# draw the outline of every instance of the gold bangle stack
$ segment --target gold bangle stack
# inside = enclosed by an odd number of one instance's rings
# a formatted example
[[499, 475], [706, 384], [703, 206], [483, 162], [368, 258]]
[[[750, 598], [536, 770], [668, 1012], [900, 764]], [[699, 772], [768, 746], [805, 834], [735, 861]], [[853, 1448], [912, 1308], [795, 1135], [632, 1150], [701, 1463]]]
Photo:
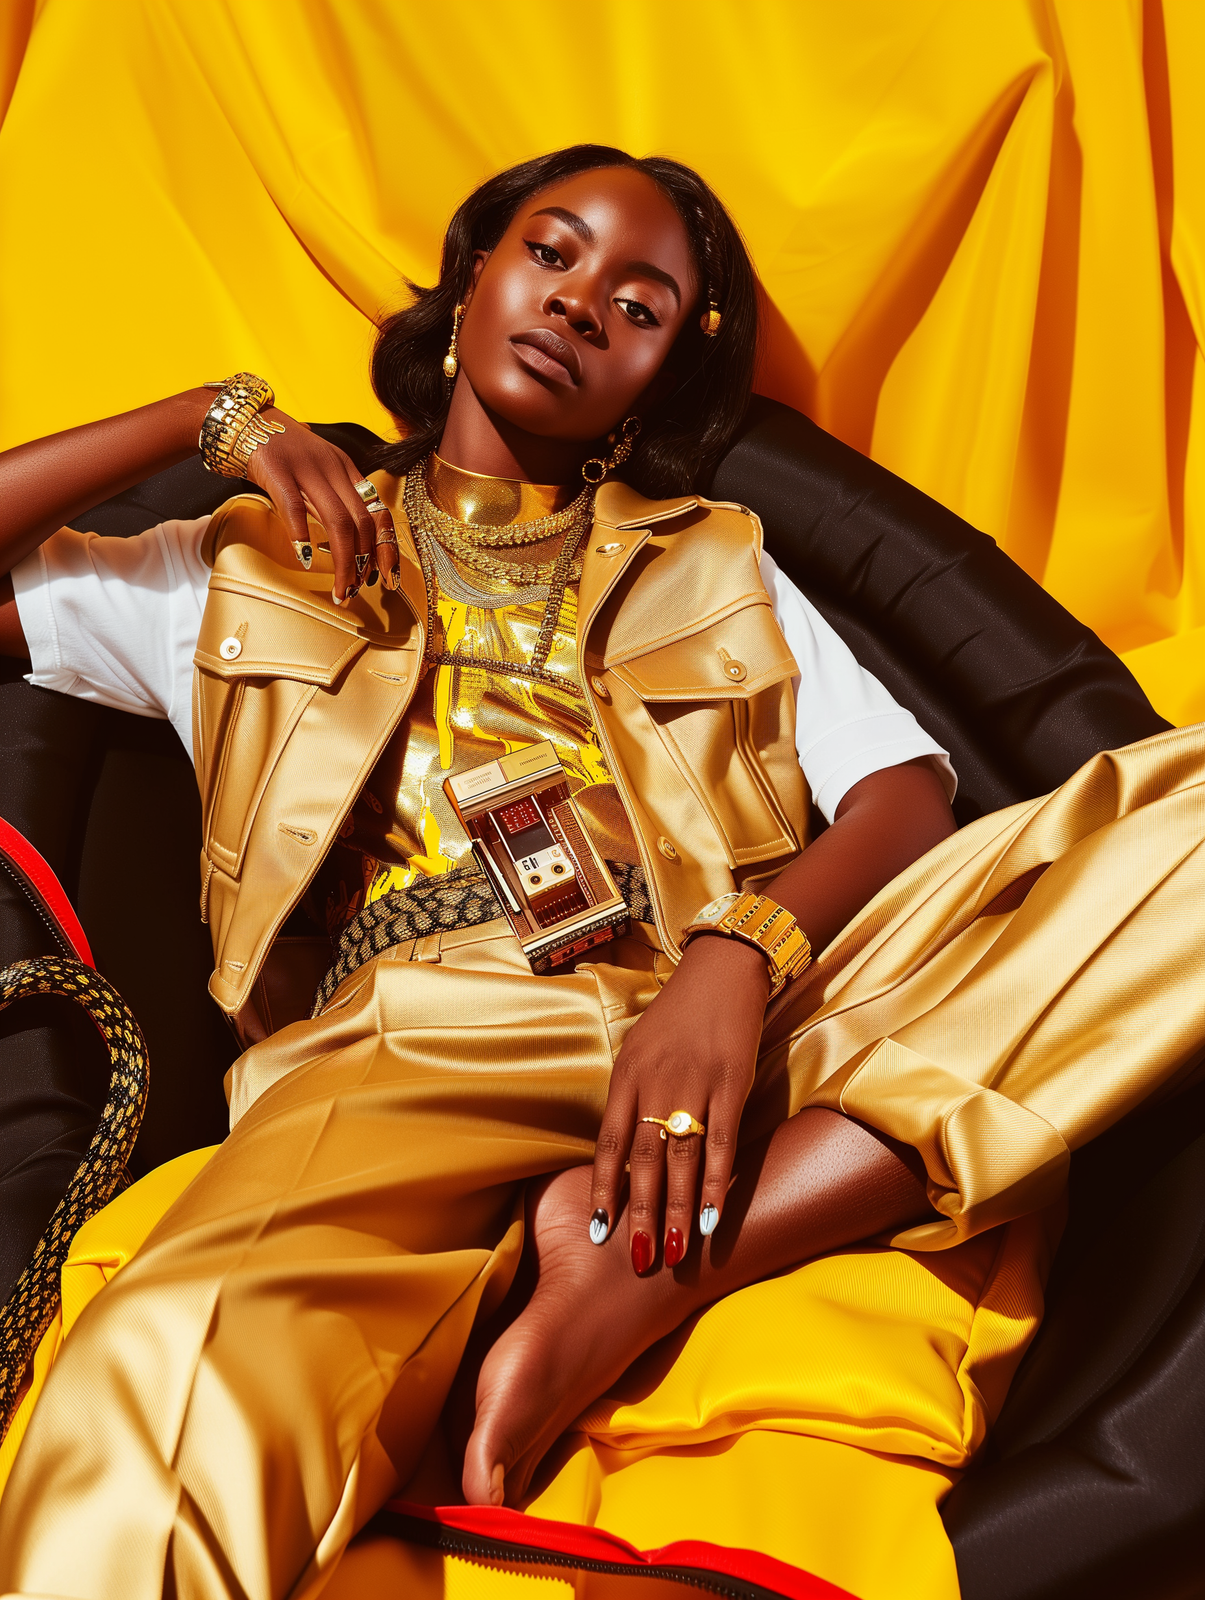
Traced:
[[273, 434], [285, 431], [283, 424], [263, 417], [260, 413], [274, 404], [274, 391], [266, 381], [249, 372], [240, 372], [224, 380], [206, 383], [205, 387], [217, 389], [218, 393], [203, 421], [199, 438], [199, 448], [204, 466], [213, 473], [231, 478], [246, 478], [250, 458], [256, 448], [267, 441]]

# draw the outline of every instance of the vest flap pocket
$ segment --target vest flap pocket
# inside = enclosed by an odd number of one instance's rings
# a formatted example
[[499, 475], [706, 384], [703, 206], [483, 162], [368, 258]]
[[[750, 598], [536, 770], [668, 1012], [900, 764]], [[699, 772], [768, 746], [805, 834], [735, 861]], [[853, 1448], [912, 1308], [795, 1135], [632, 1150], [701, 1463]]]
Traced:
[[312, 612], [211, 584], [202, 620], [194, 662], [199, 669], [225, 680], [252, 678], [289, 679], [327, 688], [332, 687], [349, 663], [365, 649], [368, 641], [352, 630], [316, 616]]
[[632, 659], [606, 662], [607, 667], [644, 701], [673, 702], [725, 699], [742, 700], [797, 674], [798, 669], [774, 617], [768, 598], [743, 606], [705, 628]]

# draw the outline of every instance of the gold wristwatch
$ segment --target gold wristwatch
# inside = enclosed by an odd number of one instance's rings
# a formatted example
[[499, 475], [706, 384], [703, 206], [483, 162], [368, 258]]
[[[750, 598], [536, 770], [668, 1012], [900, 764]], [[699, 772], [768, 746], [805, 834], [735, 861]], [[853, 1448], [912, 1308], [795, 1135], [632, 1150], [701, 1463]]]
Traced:
[[683, 946], [699, 933], [716, 933], [744, 940], [759, 949], [768, 961], [771, 983], [769, 999], [776, 997], [787, 983], [811, 962], [810, 942], [790, 912], [766, 896], [734, 891], [720, 896], [703, 907], [684, 931]]

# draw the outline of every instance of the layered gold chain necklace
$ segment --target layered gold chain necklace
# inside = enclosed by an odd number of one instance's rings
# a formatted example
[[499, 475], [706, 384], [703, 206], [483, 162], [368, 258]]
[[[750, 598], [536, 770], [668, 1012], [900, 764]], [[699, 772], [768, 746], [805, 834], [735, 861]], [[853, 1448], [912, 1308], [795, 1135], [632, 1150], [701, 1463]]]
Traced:
[[[432, 500], [426, 483], [433, 459], [430, 455], [406, 476], [403, 503], [423, 572], [427, 597], [427, 636], [424, 666], [468, 666], [509, 676], [522, 676], [564, 687], [567, 678], [546, 668], [567, 587], [580, 575], [579, 548], [593, 520], [593, 487], [587, 486], [568, 506], [525, 521], [492, 522], [465, 520], [447, 513]], [[526, 664], [435, 649], [439, 590], [458, 602], [489, 610], [544, 601], [544, 610], [531, 662]], [[551, 538], [562, 534], [561, 550], [553, 560], [534, 566], [503, 560], [489, 553], [498, 548], [517, 548]], [[452, 562], [451, 555], [473, 571], [503, 586], [486, 588], [466, 578]], [[513, 509], [518, 510], [521, 485], [492, 480], [503, 493], [513, 496]], [[480, 484], [491, 487], [491, 480], [479, 479]]]

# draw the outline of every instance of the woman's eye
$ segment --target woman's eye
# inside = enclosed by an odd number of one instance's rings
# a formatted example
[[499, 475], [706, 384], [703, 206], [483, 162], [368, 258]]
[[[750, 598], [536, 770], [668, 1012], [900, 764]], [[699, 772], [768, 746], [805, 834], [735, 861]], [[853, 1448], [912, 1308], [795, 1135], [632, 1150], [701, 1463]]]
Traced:
[[559, 252], [552, 247], [537, 241], [527, 240], [526, 243], [528, 247], [542, 264], [548, 266], [554, 266], [562, 263], [562, 258]]
[[643, 303], [629, 299], [621, 299], [616, 302], [630, 319], [640, 324], [648, 326], [659, 326], [658, 320], [652, 309]]

